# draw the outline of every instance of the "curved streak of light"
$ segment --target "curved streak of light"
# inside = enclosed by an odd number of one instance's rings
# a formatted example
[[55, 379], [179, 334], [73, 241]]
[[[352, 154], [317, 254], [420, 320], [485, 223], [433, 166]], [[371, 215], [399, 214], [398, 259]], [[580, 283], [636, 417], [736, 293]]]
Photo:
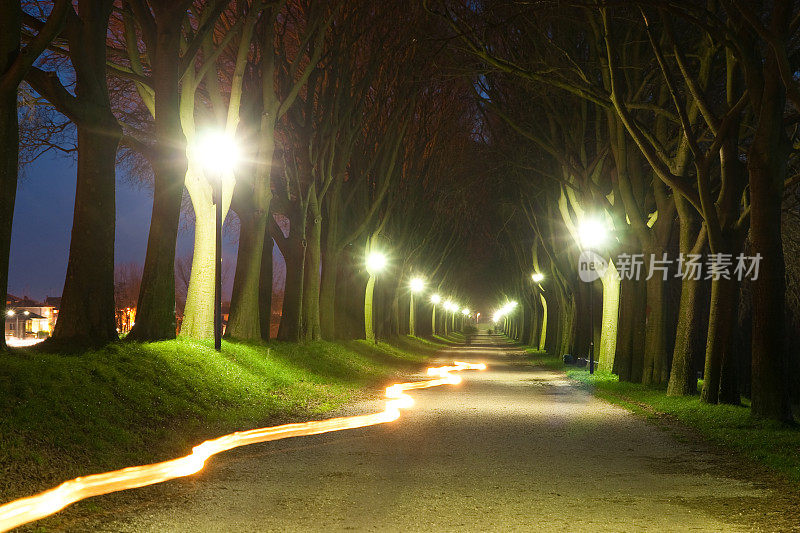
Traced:
[[487, 367], [483, 364], [455, 362], [452, 366], [428, 368], [427, 374], [437, 378], [426, 381], [395, 384], [386, 388], [386, 406], [383, 412], [361, 415], [333, 418], [325, 420], [296, 423], [236, 432], [204, 442], [194, 447], [189, 455], [163, 462], [125, 468], [119, 470], [80, 477], [64, 482], [56, 487], [32, 496], [19, 499], [0, 506], [0, 532], [49, 516], [76, 502], [91, 497], [154, 484], [177, 478], [191, 475], [201, 470], [210, 457], [230, 449], [257, 443], [356, 428], [390, 422], [399, 418], [401, 409], [411, 408], [414, 400], [405, 391], [460, 383], [462, 378], [450, 372], [466, 370], [483, 370]]

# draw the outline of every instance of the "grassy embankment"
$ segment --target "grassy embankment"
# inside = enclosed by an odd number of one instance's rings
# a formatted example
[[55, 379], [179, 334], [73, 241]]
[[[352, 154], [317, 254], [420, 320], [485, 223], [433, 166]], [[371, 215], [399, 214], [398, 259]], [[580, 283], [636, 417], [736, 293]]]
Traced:
[[78, 354], [43, 353], [29, 348], [0, 354], [0, 503], [79, 475], [170, 458], [183, 454], [200, 441], [233, 431], [315, 417], [362, 395], [380, 396], [379, 386], [386, 386], [403, 371], [420, 369], [427, 358], [445, 345], [438, 342], [406, 337], [374, 346], [361, 340], [337, 343], [319, 342], [303, 345], [288, 343], [249, 344], [224, 342], [221, 354], [214, 351], [210, 343], [180, 340], [151, 343], [115, 343], [104, 348]]
[[665, 387], [651, 387], [633, 383], [619, 382], [617, 376], [606, 372], [596, 372], [591, 376], [587, 370], [565, 365], [558, 357], [553, 357], [528, 347], [527, 351], [536, 363], [552, 369], [565, 371], [568, 377], [580, 382], [599, 397], [647, 417], [654, 418], [667, 416], [696, 431], [711, 442], [734, 450], [785, 475], [794, 482], [800, 482], [800, 428], [752, 418], [748, 406], [714, 405], [702, 403], [697, 395], [688, 397], [667, 397]]

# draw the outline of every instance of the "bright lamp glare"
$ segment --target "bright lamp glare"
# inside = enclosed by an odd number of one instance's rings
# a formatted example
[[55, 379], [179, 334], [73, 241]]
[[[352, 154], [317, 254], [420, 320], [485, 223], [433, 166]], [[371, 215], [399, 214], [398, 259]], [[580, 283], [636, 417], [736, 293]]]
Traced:
[[606, 241], [607, 235], [607, 230], [605, 226], [600, 220], [594, 218], [590, 218], [582, 221], [582, 222], [578, 228], [578, 233], [581, 244], [584, 248], [590, 249], [601, 245]]
[[532, 279], [535, 283], [539, 283], [544, 279], [544, 275], [542, 273], [536, 272], [531, 275]]
[[6, 314], [8, 315], [6, 316], [14, 316], [15, 314], [16, 313], [12, 310], [8, 310]]
[[433, 294], [430, 299], [431, 303], [435, 305], [440, 303], [441, 302], [441, 298], [439, 294]]
[[234, 138], [223, 132], [209, 132], [203, 136], [197, 146], [197, 156], [206, 170], [219, 174], [222, 174], [233, 170], [239, 160], [239, 150]]
[[467, 308], [465, 308], [461, 311], [464, 316], [468, 316], [470, 314], [470, 310]]
[[387, 261], [386, 257], [383, 253], [377, 252], [371, 252], [367, 257], [366, 262], [366, 266], [367, 270], [370, 274], [374, 274], [384, 269], [386, 265]]
[[417, 293], [421, 292], [424, 288], [425, 282], [422, 278], [416, 277], [410, 281], [410, 288], [412, 292]]

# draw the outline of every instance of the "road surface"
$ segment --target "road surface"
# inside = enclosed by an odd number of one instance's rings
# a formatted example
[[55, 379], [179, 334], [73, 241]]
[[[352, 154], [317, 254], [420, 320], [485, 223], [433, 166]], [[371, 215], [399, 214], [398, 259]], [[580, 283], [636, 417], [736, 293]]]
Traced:
[[[799, 526], [797, 498], [779, 481], [672, 428], [665, 428], [591, 396], [561, 373], [532, 366], [515, 348], [483, 336], [476, 347], [448, 349], [440, 354], [440, 363], [462, 360], [488, 363], [488, 372], [465, 372], [463, 384], [413, 392], [417, 405], [389, 425], [262, 444], [231, 452], [212, 460], [204, 472], [192, 478], [136, 491], [137, 501], [91, 522], [74, 523], [65, 529], [120, 532], [401, 531], [534, 530], [563, 531], [785, 531]], [[383, 409], [381, 401], [349, 407], [351, 414]]]

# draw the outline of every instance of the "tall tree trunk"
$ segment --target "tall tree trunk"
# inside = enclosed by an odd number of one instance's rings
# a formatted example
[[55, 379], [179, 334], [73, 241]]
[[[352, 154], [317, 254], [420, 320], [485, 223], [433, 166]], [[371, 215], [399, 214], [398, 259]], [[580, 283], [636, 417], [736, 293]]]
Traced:
[[788, 392], [787, 355], [785, 347], [785, 269], [781, 233], [781, 206], [784, 184], [787, 174], [787, 162], [790, 145], [784, 130], [783, 119], [785, 96], [774, 57], [771, 53], [767, 59], [757, 125], [747, 159], [751, 200], [750, 233], [753, 254], [760, 256], [759, 277], [752, 282], [753, 298], [752, 383], [752, 412], [755, 416], [791, 422], [792, 416]]
[[100, 344], [117, 339], [115, 317], [114, 284], [115, 192], [115, 174], [116, 156], [121, 130], [109, 109], [109, 115], [92, 123], [78, 125], [78, 173], [73, 224], [66, 278], [58, 317], [52, 339], [76, 345]]
[[272, 313], [273, 281], [273, 252], [274, 246], [273, 239], [268, 229], [265, 229], [263, 236], [262, 257], [260, 265], [259, 284], [259, 319], [261, 335], [261, 339], [267, 341], [271, 339]]
[[662, 278], [657, 274], [650, 279], [646, 281], [647, 299], [647, 309], [648, 307], [643, 373], [641, 382], [646, 385], [653, 384], [661, 384], [666, 382], [668, 378], [668, 373], [666, 357], [666, 323], [665, 309], [666, 302], [665, 293], [666, 285]]
[[[1, 317], [6, 317], [5, 296], [7, 294], [11, 236], [18, 176], [18, 156], [19, 140], [17, 106], [17, 95], [15, 91], [0, 91], [0, 294], [4, 296], [0, 307]], [[0, 340], [0, 349], [6, 348], [5, 335]]]
[[305, 255], [302, 311], [303, 315], [301, 326], [301, 338], [304, 342], [321, 340], [320, 309], [321, 223], [322, 219], [315, 190], [312, 189], [307, 214], [306, 235], [307, 235]]
[[336, 284], [341, 261], [341, 252], [328, 245], [323, 256], [320, 286], [320, 322], [322, 338], [328, 340], [333, 340], [341, 336], [337, 335], [336, 324]]
[[209, 202], [196, 202], [194, 208], [195, 213], [194, 244], [191, 273], [181, 331], [181, 335], [197, 339], [210, 339], [214, 337], [215, 266], [216, 243], [215, 238], [216, 231], [215, 214], [216, 205]]
[[73, 20], [75, 31], [80, 31], [81, 39], [70, 40], [71, 61], [76, 73], [75, 101], [80, 110], [76, 121], [78, 140], [78, 161], [76, 195], [67, 272], [58, 319], [53, 334], [53, 341], [74, 344], [100, 344], [117, 339], [114, 298], [115, 180], [116, 154], [122, 131], [112, 112], [106, 79], [106, 35], [112, 4], [110, 0], [79, 3], [79, 22]]
[[620, 381], [631, 381], [631, 367], [633, 355], [633, 342], [635, 309], [635, 288], [636, 280], [626, 278], [621, 280], [620, 293], [619, 328], [617, 333], [618, 337], [614, 362], [613, 372], [618, 375]]
[[279, 340], [296, 342], [300, 340], [302, 312], [305, 242], [302, 237], [302, 230], [299, 226], [291, 228], [284, 257], [286, 268], [286, 276], [283, 299], [283, 305], [280, 324], [277, 337]]
[[601, 279], [602, 285], [602, 311], [601, 311], [599, 348], [596, 358], [599, 370], [611, 372], [613, 368], [616, 351], [616, 346], [619, 310], [620, 286], [619, 275], [613, 263], [609, 261], [608, 268]]
[[263, 256], [264, 238], [267, 228], [267, 213], [259, 209], [244, 209], [239, 211], [240, 228], [239, 243], [228, 325], [226, 329], [226, 337], [251, 341], [262, 339], [262, 326], [260, 318], [262, 313], [270, 314], [270, 310], [261, 306], [262, 295], [260, 291], [261, 263]]
[[720, 380], [722, 361], [729, 348], [733, 322], [735, 318], [737, 290], [736, 280], [712, 279], [708, 329], [705, 360], [703, 389], [701, 395], [701, 400], [706, 403], [716, 404], [719, 400]]
[[[678, 313], [678, 320], [667, 394], [673, 396], [691, 395], [697, 393], [697, 378], [695, 374], [694, 363], [701, 345], [702, 329], [697, 325], [704, 310], [705, 297], [703, 298], [704, 281], [691, 279], [685, 276], [681, 281], [681, 292]], [[681, 197], [676, 197], [676, 206], [679, 216], [679, 245], [681, 254], [685, 257], [693, 253], [700, 253], [705, 242], [702, 234], [698, 239], [698, 226], [695, 213], [686, 200]]]
[[127, 338], [132, 340], [149, 341], [175, 338], [176, 332], [175, 299], [175, 254], [182, 197], [187, 166], [186, 141], [181, 127], [179, 114], [180, 48], [181, 31], [180, 21], [184, 14], [175, 12], [157, 24], [157, 49], [153, 54], [153, 82], [155, 97], [155, 155], [153, 163], [154, 181], [153, 203], [144, 265], [137, 306], [136, 321]]

